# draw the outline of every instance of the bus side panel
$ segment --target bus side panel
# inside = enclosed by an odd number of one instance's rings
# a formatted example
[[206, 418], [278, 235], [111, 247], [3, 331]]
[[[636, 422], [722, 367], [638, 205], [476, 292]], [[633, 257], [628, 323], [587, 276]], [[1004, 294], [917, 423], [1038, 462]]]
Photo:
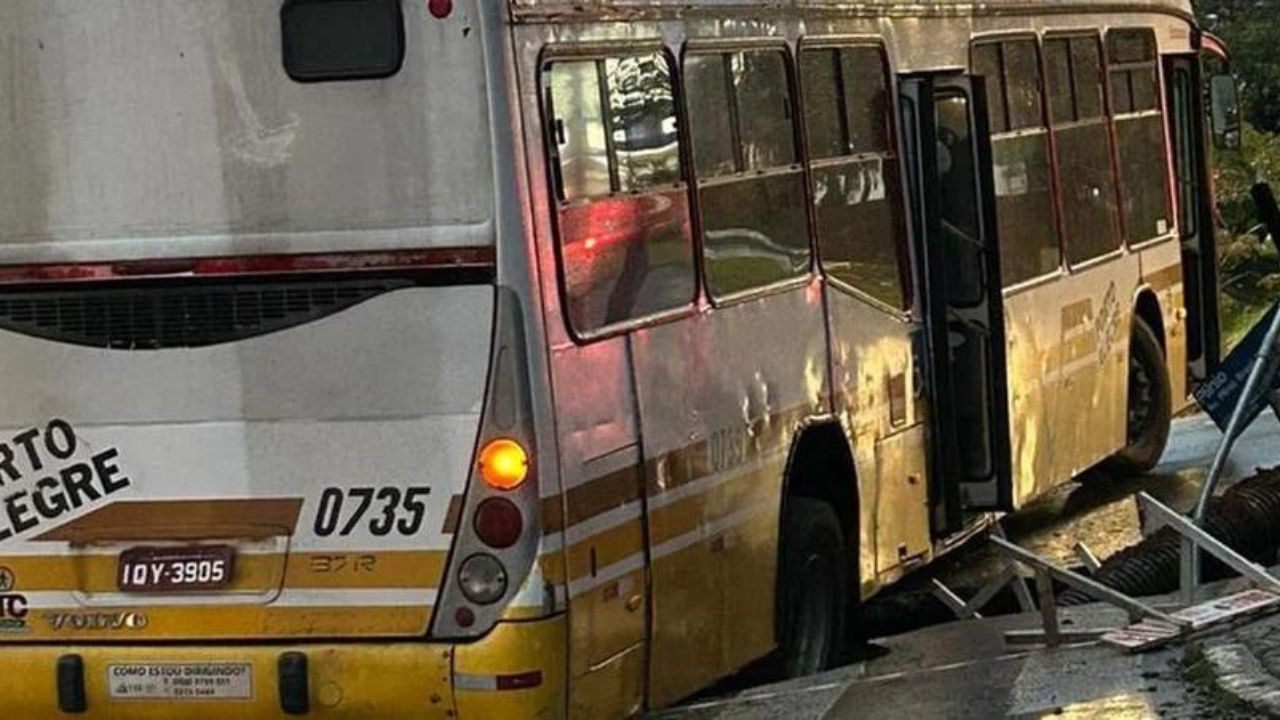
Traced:
[[633, 349], [645, 460], [654, 621], [650, 667], [650, 704], [660, 707], [680, 699], [768, 653], [774, 647], [774, 598], [779, 516], [785, 468], [794, 435], [804, 418], [821, 413], [827, 390], [825, 337], [820, 293], [817, 283], [723, 306], [718, 311], [637, 332]]
[[564, 531], [560, 534], [569, 607], [569, 678], [573, 689], [570, 705], [576, 718], [629, 714], [639, 709], [643, 698], [643, 663], [646, 626], [646, 578], [640, 462], [626, 338], [621, 337], [587, 346], [570, 345], [553, 350], [552, 361], [562, 470]]
[[627, 337], [619, 336], [581, 344], [571, 336], [562, 302], [557, 254], [554, 191], [550, 188], [540, 94], [539, 63], [544, 47], [560, 29], [553, 25], [515, 25], [512, 30], [519, 109], [522, 116], [532, 238], [549, 356], [554, 423], [562, 493], [544, 500], [544, 513], [554, 518], [543, 541], [542, 572], [569, 610], [565, 631], [568, 715], [583, 718], [630, 716], [641, 709], [644, 699], [648, 607], [639, 440]]
[[[1080, 269], [1053, 282], [1028, 289], [1007, 300], [1011, 344], [1010, 365], [1011, 406], [1014, 441], [1015, 495], [1019, 504], [1087, 470], [1122, 447], [1125, 441], [1128, 364], [1128, 334], [1132, 289], [1138, 284], [1137, 256], [1123, 255]], [[1026, 401], [1039, 389], [1043, 404]], [[1034, 380], [1038, 365], [1041, 379], [1038, 389]], [[1039, 345], [1027, 340], [1038, 336]]]
[[923, 430], [927, 415], [919, 374], [914, 371], [910, 324], [841, 289], [827, 289], [832, 341], [832, 376], [835, 410], [852, 436], [859, 484], [861, 517], [859, 573], [865, 597], [881, 584], [891, 580], [904, 559], [921, 557], [931, 546], [925, 469], [926, 449]]
[[1009, 410], [1015, 505], [1020, 506], [1037, 493], [1037, 479], [1052, 477], [1057, 437], [1055, 419], [1061, 403], [1062, 387], [1058, 380], [1061, 364], [1061, 315], [1055, 303], [1051, 305], [1055, 312], [1044, 311], [1045, 302], [1040, 288], [1031, 288], [1006, 297], [1006, 332], [1008, 345]]

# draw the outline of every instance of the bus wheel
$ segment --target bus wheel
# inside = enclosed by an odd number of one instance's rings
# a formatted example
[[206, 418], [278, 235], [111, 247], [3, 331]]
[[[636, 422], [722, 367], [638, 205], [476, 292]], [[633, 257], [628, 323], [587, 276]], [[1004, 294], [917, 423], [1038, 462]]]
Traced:
[[1148, 472], [1157, 465], [1168, 442], [1172, 418], [1172, 392], [1164, 355], [1155, 332], [1140, 318], [1135, 317], [1133, 321], [1130, 352], [1128, 389], [1127, 446], [1108, 461], [1108, 470], [1131, 474]]
[[779, 674], [784, 678], [794, 678], [816, 673], [833, 666], [841, 656], [848, 594], [848, 565], [843, 534], [836, 514], [828, 503], [805, 497], [792, 497], [788, 499], [783, 532], [783, 546], [778, 583]]

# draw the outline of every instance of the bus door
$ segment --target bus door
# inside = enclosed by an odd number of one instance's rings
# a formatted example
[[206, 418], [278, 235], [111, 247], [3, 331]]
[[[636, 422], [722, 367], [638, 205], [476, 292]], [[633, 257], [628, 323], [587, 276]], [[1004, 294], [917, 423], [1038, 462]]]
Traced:
[[1012, 509], [1004, 322], [994, 208], [991, 150], [980, 78], [956, 77], [913, 77], [901, 82], [904, 146], [912, 197], [915, 234], [913, 238], [924, 325], [917, 345], [926, 375], [932, 421], [930, 499], [934, 534], [944, 535], [961, 529], [969, 512]]
[[1173, 145], [1182, 260], [1184, 303], [1186, 309], [1188, 380], [1195, 385], [1201, 383], [1217, 364], [1220, 352], [1217, 304], [1218, 285], [1214, 214], [1209, 186], [1204, 108], [1198, 58], [1188, 55], [1167, 58], [1165, 68], [1169, 130]]

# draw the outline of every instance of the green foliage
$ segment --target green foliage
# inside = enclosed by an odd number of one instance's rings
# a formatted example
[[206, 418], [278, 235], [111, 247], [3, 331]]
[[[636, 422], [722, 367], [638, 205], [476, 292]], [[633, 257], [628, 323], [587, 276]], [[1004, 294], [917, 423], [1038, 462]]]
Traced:
[[1217, 192], [1220, 224], [1219, 251], [1221, 287], [1220, 309], [1222, 316], [1224, 345], [1229, 348], [1242, 336], [1280, 294], [1280, 260], [1274, 243], [1264, 242], [1250, 231], [1259, 224], [1249, 190], [1257, 180], [1267, 180], [1280, 190], [1280, 136], [1261, 132], [1250, 126], [1246, 126], [1242, 151], [1219, 153], [1215, 165], [1215, 188]]
[[1221, 152], [1217, 154], [1215, 166], [1215, 187], [1219, 201], [1220, 220], [1230, 234], [1237, 236], [1246, 233], [1258, 223], [1249, 190], [1257, 180], [1266, 180], [1274, 183], [1280, 179], [1280, 136], [1262, 132], [1250, 125], [1245, 126], [1243, 138], [1243, 148], [1237, 152]]
[[1280, 0], [1209, 0], [1196, 2], [1196, 10], [1202, 24], [1224, 40], [1233, 52], [1235, 69], [1241, 80], [1242, 98], [1246, 108], [1246, 118], [1256, 127], [1264, 132], [1275, 133], [1280, 132], [1280, 65], [1275, 58], [1276, 43], [1280, 35]]
[[1280, 295], [1280, 258], [1273, 243], [1262, 242], [1249, 231], [1259, 223], [1249, 191], [1256, 181], [1267, 180], [1280, 192], [1280, 66], [1275, 50], [1280, 37], [1280, 0], [1211, 0], [1196, 2], [1196, 11], [1203, 26], [1223, 39], [1233, 54], [1233, 69], [1239, 80], [1246, 124], [1241, 151], [1216, 153], [1214, 171], [1220, 223], [1219, 241], [1221, 289], [1220, 305], [1224, 346], [1230, 348]]

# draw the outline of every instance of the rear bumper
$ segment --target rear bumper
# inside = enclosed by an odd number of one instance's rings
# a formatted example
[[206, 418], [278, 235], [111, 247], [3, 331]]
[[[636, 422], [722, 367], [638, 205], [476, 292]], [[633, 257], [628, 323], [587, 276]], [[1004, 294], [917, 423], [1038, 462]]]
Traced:
[[[292, 715], [329, 720], [516, 718], [558, 718], [564, 716], [566, 645], [564, 618], [501, 624], [486, 639], [471, 645], [402, 642], [298, 645], [34, 646], [0, 646], [0, 716], [28, 720], [83, 718], [87, 720], [249, 720], [284, 717], [286, 704], [303, 702], [307, 711]], [[146, 674], [171, 670], [179, 678], [191, 668], [208, 672], [198, 679], [157, 679]], [[64, 704], [83, 696], [84, 712], [65, 713], [60, 707], [60, 690]], [[173, 694], [221, 694], [221, 699], [173, 698]], [[75, 682], [77, 664], [82, 670], [82, 683]], [[296, 671], [305, 656], [305, 673]]]

